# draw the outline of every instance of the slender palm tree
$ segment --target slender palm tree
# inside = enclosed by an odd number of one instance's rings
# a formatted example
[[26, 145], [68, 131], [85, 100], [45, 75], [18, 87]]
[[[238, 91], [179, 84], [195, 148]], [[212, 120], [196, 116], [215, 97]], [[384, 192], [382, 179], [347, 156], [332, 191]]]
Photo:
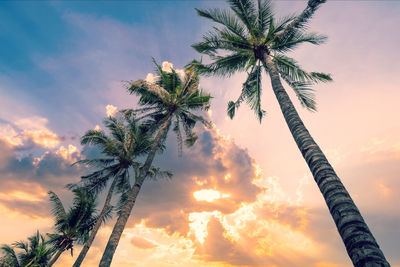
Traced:
[[72, 190], [74, 194], [73, 206], [67, 212], [58, 196], [54, 192], [50, 191], [48, 193], [53, 206], [52, 212], [55, 217], [55, 226], [54, 226], [56, 233], [47, 234], [50, 239], [48, 242], [53, 245], [56, 252], [55, 254], [48, 264], [49, 267], [53, 265], [64, 251], [70, 250], [72, 257], [73, 255], [73, 248], [75, 243], [82, 244], [88, 239], [90, 231], [92, 230], [98, 218], [96, 214], [96, 199], [95, 195], [82, 188], [77, 187]]
[[[129, 169], [133, 167], [135, 178], [137, 174], [137, 170], [141, 168], [142, 164], [136, 161], [136, 158], [149, 152], [152, 140], [143, 127], [138, 126], [133, 116], [129, 116], [122, 114], [118, 114], [123, 116], [114, 117], [110, 117], [104, 120], [104, 124], [111, 134], [109, 137], [105, 132], [98, 130], [88, 130], [81, 139], [81, 145], [93, 145], [99, 147], [101, 151], [102, 157], [98, 158], [81, 160], [75, 163], [84, 164], [97, 168], [97, 170], [88, 175], [82, 176], [82, 182], [81, 186], [85, 187], [88, 191], [98, 194], [105, 188], [110, 180], [112, 181], [108, 191], [104, 205], [98, 219], [73, 266], [77, 267], [81, 265], [94, 240], [97, 233], [112, 208], [111, 202], [112, 198], [115, 193], [120, 193], [121, 197], [119, 201], [119, 206], [123, 205], [127, 193], [131, 189]], [[161, 171], [160, 169], [152, 167], [148, 175], [154, 177], [172, 177], [171, 173], [167, 171]]]
[[290, 16], [277, 20], [273, 14], [270, 1], [266, 0], [229, 0], [230, 10], [213, 9], [203, 10], [196, 9], [199, 15], [218, 23], [221, 27], [216, 27], [203, 37], [203, 41], [192, 45], [197, 51], [209, 56], [211, 60], [211, 64], [203, 64], [197, 61], [190, 64], [196, 67], [199, 72], [210, 75], [228, 76], [238, 71], [248, 70], [248, 76], [242, 87], [242, 91], [237, 100], [228, 102], [228, 115], [232, 118], [242, 102], [246, 101], [255, 112], [260, 122], [265, 113], [261, 106], [261, 76], [263, 68], [270, 77], [272, 87], [291, 133], [310, 169], [318, 186], [324, 197], [334, 221], [354, 266], [389, 266], [375, 239], [347, 191], [323, 153], [304, 125], [281, 82], [282, 78], [294, 91], [303, 107], [313, 111], [316, 109], [312, 85], [319, 82], [326, 82], [331, 80], [330, 75], [318, 72], [307, 72], [293, 59], [283, 53], [293, 50], [302, 43], [320, 44], [327, 40], [325, 36], [314, 33], [307, 32], [305, 27], [308, 20], [323, 1], [309, 0], [306, 9], [298, 16]]
[[[48, 246], [46, 241], [44, 237], [37, 230], [36, 234], [28, 238], [28, 242], [20, 241], [16, 242], [11, 245], [2, 245], [0, 248], [4, 256], [0, 259], [0, 267], [45, 267], [49, 261], [54, 251], [51, 247]], [[21, 250], [21, 252], [17, 252], [13, 249], [17, 248]]]
[[126, 197], [126, 203], [122, 208], [118, 219], [114, 227], [103, 255], [99, 266], [110, 266], [114, 254], [125, 226], [140, 190], [157, 151], [160, 145], [164, 143], [171, 125], [173, 125], [173, 131], [177, 134], [179, 152], [182, 148], [183, 138], [182, 129], [186, 137], [185, 142], [188, 146], [192, 146], [198, 137], [192, 132], [194, 127], [198, 121], [207, 126], [211, 126], [209, 122], [202, 117], [191, 112], [195, 110], [208, 110], [211, 96], [199, 90], [199, 82], [197, 73], [188, 67], [185, 71], [185, 76], [182, 80], [174, 69], [168, 70], [164, 70], [153, 60], [156, 67], [157, 76], [155, 82], [140, 80], [128, 83], [128, 91], [132, 94], [140, 95], [139, 104], [143, 108], [132, 110], [125, 110], [125, 114], [135, 114], [140, 115], [137, 119], [143, 121], [143, 124], [148, 126], [148, 131], [156, 134], [152, 145], [145, 162], [141, 169], [133, 187]]

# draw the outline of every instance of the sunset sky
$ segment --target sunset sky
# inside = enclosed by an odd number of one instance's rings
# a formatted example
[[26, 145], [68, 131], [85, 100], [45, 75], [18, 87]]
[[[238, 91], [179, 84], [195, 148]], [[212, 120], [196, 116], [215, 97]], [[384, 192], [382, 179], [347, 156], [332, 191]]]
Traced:
[[[196, 15], [194, 8], [227, 7], [225, 1], [0, 1], [0, 244], [23, 240], [39, 230], [43, 233], [52, 231], [53, 219], [47, 193], [53, 189], [68, 206], [73, 195], [63, 186], [76, 181], [90, 170], [70, 164], [96, 153], [91, 147], [81, 147], [79, 140], [86, 130], [101, 127], [103, 118], [119, 109], [137, 107], [137, 99], [127, 93], [121, 81], [142, 79], [154, 71], [151, 56], [159, 62], [170, 62], [177, 70], [199, 55], [189, 46], [200, 39], [214, 25]], [[154, 164], [175, 174], [172, 179], [145, 182], [115, 255], [112, 266], [140, 266], [147, 267], [192, 266], [329, 267], [352, 266], [324, 201], [286, 125], [270, 86], [270, 80], [264, 78], [262, 104], [267, 114], [261, 125], [248, 107], [243, 104], [232, 121], [226, 114], [227, 102], [237, 98], [247, 74], [241, 73], [228, 78], [201, 78], [200, 87], [213, 95], [211, 109], [206, 115], [215, 124], [213, 129], [197, 128], [199, 139], [194, 147], [184, 150], [182, 158], [178, 157], [176, 138], [171, 132], [165, 153], [158, 154]], [[399, 1], [340, 1], [328, 0], [317, 12], [309, 26], [310, 30], [326, 34], [329, 40], [321, 46], [304, 45], [290, 54], [307, 70], [331, 73], [334, 82], [315, 86], [319, 112], [309, 112], [301, 107], [293, 93], [289, 93], [311, 134], [319, 144], [353, 198], [391, 265], [400, 267], [400, 68]], [[83, 266], [97, 266], [113, 226], [114, 220], [100, 230]], [[302, 12], [307, 1], [294, 1], [274, 1], [276, 14], [280, 16]], [[77, 246], [73, 257], [66, 251], [54, 266], [71, 266], [81, 248]]]

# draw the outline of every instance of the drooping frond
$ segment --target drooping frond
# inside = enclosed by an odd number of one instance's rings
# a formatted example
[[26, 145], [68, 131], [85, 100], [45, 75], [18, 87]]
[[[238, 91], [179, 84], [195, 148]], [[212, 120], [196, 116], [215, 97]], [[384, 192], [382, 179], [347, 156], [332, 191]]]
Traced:
[[307, 72], [302, 69], [297, 63], [294, 59], [288, 57], [281, 54], [277, 54], [273, 57], [273, 61], [279, 73], [288, 77], [290, 80], [300, 82], [310, 82], [314, 83], [321, 82], [327, 82], [332, 80], [331, 75], [317, 72]]
[[149, 170], [147, 176], [148, 177], [155, 180], [157, 179], [161, 179], [168, 178], [168, 179], [172, 178], [173, 175], [172, 172], [164, 170], [162, 170], [159, 168], [152, 166]]
[[235, 109], [238, 109], [241, 103], [245, 100], [249, 106], [255, 113], [260, 122], [266, 113], [261, 107], [261, 65], [256, 65], [249, 74], [248, 77], [243, 85], [241, 94], [236, 102], [229, 101], [228, 106], [227, 112], [231, 119], [232, 119], [235, 114]]
[[183, 142], [182, 137], [182, 133], [180, 128], [180, 124], [179, 117], [177, 117], [174, 123], [173, 131], [175, 132], [177, 138], [178, 150], [178, 156], [181, 157], [182, 155], [182, 146]]
[[0, 249], [4, 257], [0, 258], [0, 266], [9, 267], [20, 267], [20, 264], [16, 253], [14, 250], [14, 248], [8, 245], [4, 244], [5, 245], [1, 245]]
[[286, 81], [286, 82], [294, 91], [300, 102], [302, 106], [306, 108], [311, 111], [315, 111], [317, 110], [314, 91], [311, 87], [313, 83], [307, 82], [305, 82], [293, 81], [284, 76], [281, 77]]
[[61, 201], [57, 195], [52, 191], [49, 191], [48, 194], [50, 196], [50, 200], [52, 204], [52, 214], [55, 216], [56, 224], [60, 224], [64, 223], [67, 219], [67, 214]]

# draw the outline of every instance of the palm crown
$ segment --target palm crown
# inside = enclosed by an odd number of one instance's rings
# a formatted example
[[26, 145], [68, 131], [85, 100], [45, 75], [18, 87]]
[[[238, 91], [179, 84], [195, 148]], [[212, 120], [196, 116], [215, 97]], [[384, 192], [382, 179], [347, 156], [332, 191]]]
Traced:
[[[256, 114], [260, 121], [266, 112], [261, 107], [261, 72], [263, 67], [268, 71], [265, 62], [267, 57], [271, 57], [273, 62], [281, 77], [295, 92], [301, 104], [309, 110], [316, 110], [314, 95], [311, 87], [314, 83], [331, 81], [330, 75], [318, 72], [308, 72], [302, 69], [294, 59], [284, 55], [285, 52], [292, 50], [302, 43], [320, 44], [327, 40], [325, 36], [315, 33], [309, 33], [305, 31], [306, 22], [313, 12], [322, 1], [314, 0], [309, 1], [309, 9], [300, 16], [292, 16], [276, 19], [273, 14], [270, 0], [257, 0], [256, 4], [249, 0], [229, 0], [230, 10], [211, 9], [205, 10], [196, 9], [199, 15], [220, 24], [220, 28], [216, 27], [203, 37], [203, 41], [192, 45], [198, 52], [208, 55], [212, 60], [211, 64], [192, 63], [202, 74], [215, 74], [228, 77], [237, 71], [249, 71], [247, 80], [243, 84], [242, 91], [239, 97], [235, 102], [231, 101], [228, 104], [228, 115], [233, 118], [235, 111], [244, 100]], [[220, 51], [224, 51], [224, 55], [219, 55]]]
[[[103, 157], [97, 158], [80, 160], [75, 163], [85, 164], [99, 169], [87, 175], [82, 176], [83, 187], [96, 194], [103, 190], [106, 186], [108, 181], [113, 177], [116, 179], [116, 184], [117, 192], [121, 194], [117, 209], [119, 211], [124, 204], [127, 192], [131, 190], [130, 173], [131, 166], [136, 179], [143, 164], [137, 161], [137, 158], [148, 153], [153, 142], [152, 138], [147, 133], [147, 127], [143, 125], [139, 125], [133, 114], [119, 112], [116, 117], [109, 117], [104, 120], [104, 124], [111, 134], [109, 136], [103, 130], [88, 130], [81, 139], [81, 145], [94, 145], [100, 149]], [[148, 170], [147, 177], [152, 178], [157, 178], [172, 177], [172, 173], [153, 166]], [[165, 149], [161, 145], [160, 149]]]
[[193, 133], [193, 129], [197, 121], [199, 121], [209, 128], [212, 124], [199, 115], [194, 114], [192, 111], [197, 110], [209, 110], [211, 96], [199, 90], [199, 78], [197, 73], [191, 68], [185, 68], [184, 75], [182, 79], [175, 69], [165, 70], [153, 59], [156, 69], [157, 74], [155, 81], [141, 80], [128, 83], [128, 91], [133, 94], [140, 96], [139, 103], [143, 108], [126, 110], [123, 112], [138, 114], [138, 120], [143, 120], [145, 125], [148, 125], [150, 133], [155, 133], [158, 128], [172, 116], [175, 119], [169, 123], [162, 140], [167, 136], [168, 130], [173, 122], [173, 130], [177, 136], [179, 152], [181, 153], [183, 140], [182, 128], [185, 136], [185, 143], [189, 146], [193, 145], [198, 137]]
[[[12, 246], [8, 245], [2, 245], [0, 248], [4, 256], [0, 260], [0, 266], [5, 267], [18, 267], [22, 266], [29, 267], [42, 267], [46, 266], [50, 258], [54, 251], [51, 247], [48, 246], [46, 241], [44, 237], [37, 231], [35, 235], [28, 237], [28, 242], [20, 241], [12, 243]], [[14, 248], [20, 249], [20, 252], [16, 252]]]
[[74, 198], [72, 207], [67, 212], [59, 198], [54, 192], [49, 191], [50, 200], [53, 207], [52, 211], [55, 218], [55, 224], [54, 226], [56, 233], [48, 234], [50, 238], [49, 243], [54, 245], [54, 247], [61, 251], [70, 250], [73, 255], [73, 246], [75, 242], [82, 244], [86, 241], [92, 228], [97, 220], [97, 216], [95, 215], [96, 209], [96, 200], [95, 196], [82, 188], [73, 188]]
[[80, 160], [74, 163], [85, 164], [99, 169], [90, 174], [81, 177], [86, 188], [95, 193], [102, 191], [111, 177], [118, 179], [117, 184], [117, 188], [121, 190], [130, 184], [130, 177], [129, 168], [133, 166], [135, 170], [140, 167], [140, 163], [136, 162], [136, 158], [148, 152], [153, 141], [146, 134], [146, 129], [137, 124], [133, 116], [124, 115], [123, 118], [109, 117], [104, 120], [104, 124], [109, 131], [111, 135], [107, 135], [103, 130], [88, 130], [81, 139], [81, 145], [94, 145], [99, 148], [102, 154], [102, 158], [97, 158]]

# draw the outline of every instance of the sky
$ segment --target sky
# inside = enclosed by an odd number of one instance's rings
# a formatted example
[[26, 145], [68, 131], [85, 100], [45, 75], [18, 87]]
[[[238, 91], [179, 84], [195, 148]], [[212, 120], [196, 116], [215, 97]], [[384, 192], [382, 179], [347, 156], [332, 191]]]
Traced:
[[[102, 127], [102, 120], [119, 109], [137, 107], [137, 99], [126, 92], [122, 81], [142, 79], [154, 71], [151, 56], [160, 63], [169, 61], [177, 70], [199, 55], [190, 46], [201, 38], [214, 25], [196, 15], [194, 8], [226, 7], [225, 1], [0, 1], [0, 219], [0, 244], [26, 239], [38, 229], [43, 233], [52, 231], [53, 219], [47, 193], [50, 189], [58, 194], [67, 207], [73, 195], [63, 186], [76, 181], [89, 170], [70, 163], [93, 155], [93, 148], [80, 146], [79, 140], [86, 130]], [[335, 267], [352, 266], [323, 199], [287, 128], [267, 78], [262, 81], [263, 91], [262, 104], [267, 113], [261, 124], [244, 104], [231, 121], [226, 114], [227, 102], [237, 98], [247, 74], [241, 73], [228, 78], [207, 77], [200, 80], [200, 87], [213, 95], [211, 109], [206, 115], [215, 124], [212, 129], [197, 128], [199, 141], [179, 158], [175, 138], [171, 133], [165, 153], [157, 155], [154, 164], [174, 173], [173, 179], [145, 182], [114, 257], [112, 266], [216, 266], [252, 266], [275, 267], [298, 266]], [[396, 34], [400, 19], [400, 1], [337, 1], [329, 0], [316, 12], [308, 29], [328, 35], [327, 43], [319, 46], [305, 45], [290, 53], [306, 70], [332, 73], [333, 82], [315, 86], [318, 112], [310, 112], [302, 108], [291, 91], [289, 93], [311, 134], [323, 150], [351, 195], [391, 265], [400, 267], [400, 209], [398, 205], [400, 201], [400, 96], [398, 76], [400, 72], [400, 36]], [[83, 266], [97, 266], [115, 221], [109, 221], [100, 231]], [[307, 1], [274, 1], [277, 16], [302, 12]], [[81, 247], [76, 245], [74, 257], [65, 252], [54, 266], [71, 266]]]

